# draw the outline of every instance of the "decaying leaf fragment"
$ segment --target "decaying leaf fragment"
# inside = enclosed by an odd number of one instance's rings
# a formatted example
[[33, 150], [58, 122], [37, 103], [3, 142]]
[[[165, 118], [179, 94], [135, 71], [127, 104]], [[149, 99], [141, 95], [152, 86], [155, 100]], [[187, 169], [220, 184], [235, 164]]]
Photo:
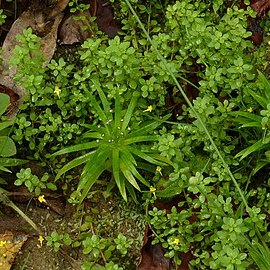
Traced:
[[0, 269], [3, 270], [7, 270], [11, 269], [12, 265], [13, 262], [17, 254], [20, 250], [27, 239], [27, 237], [25, 234], [15, 235], [12, 232], [8, 231], [3, 234], [0, 234]]

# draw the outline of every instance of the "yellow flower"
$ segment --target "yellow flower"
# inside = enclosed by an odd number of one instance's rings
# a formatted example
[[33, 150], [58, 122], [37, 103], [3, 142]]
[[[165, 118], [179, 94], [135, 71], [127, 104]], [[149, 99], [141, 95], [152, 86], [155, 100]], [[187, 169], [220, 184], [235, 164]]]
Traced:
[[41, 247], [43, 244], [44, 238], [41, 234], [38, 239], [38, 240], [40, 244]]
[[143, 111], [145, 112], [152, 112], [153, 108], [151, 104], [150, 106], [148, 106], [146, 110]]
[[150, 186], [150, 192], [154, 194], [155, 197], [156, 188], [152, 186]]
[[250, 107], [246, 110], [251, 113], [253, 112], [253, 108], [251, 107]]
[[162, 171], [161, 173], [162, 168], [159, 166], [157, 166], [156, 169], [156, 171], [160, 173], [161, 177], [162, 175]]
[[55, 88], [54, 93], [60, 98], [61, 89], [57, 86], [55, 86]]
[[0, 247], [5, 246], [7, 243], [7, 241], [0, 241]]
[[45, 198], [44, 199], [44, 195], [40, 195], [38, 198], [39, 202], [42, 203], [46, 203], [47, 202]]
[[180, 242], [179, 238], [175, 238], [172, 243], [173, 244], [178, 245]]

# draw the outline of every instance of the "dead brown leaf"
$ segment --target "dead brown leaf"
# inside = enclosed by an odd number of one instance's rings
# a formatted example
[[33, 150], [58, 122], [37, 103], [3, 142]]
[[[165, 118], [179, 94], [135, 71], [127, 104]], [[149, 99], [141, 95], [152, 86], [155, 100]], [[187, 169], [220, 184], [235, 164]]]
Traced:
[[[70, 45], [76, 43], [80, 43], [84, 42], [87, 38], [91, 37], [92, 33], [89, 26], [88, 27], [89, 22], [87, 22], [87, 18], [91, 17], [90, 11], [86, 11], [82, 13], [69, 14], [65, 16], [60, 26], [59, 25], [58, 40], [59, 44], [64, 45]], [[76, 19], [79, 17], [83, 17], [86, 19], [84, 20]]]
[[250, 5], [254, 11], [259, 15], [257, 16], [262, 16], [266, 14], [270, 8], [270, 0], [255, 0], [251, 1]]
[[0, 269], [3, 270], [9, 270], [12, 266], [12, 264], [17, 254], [27, 239], [27, 237], [25, 234], [17, 235], [13, 235], [13, 233], [9, 231], [8, 231], [3, 234], [0, 234]]

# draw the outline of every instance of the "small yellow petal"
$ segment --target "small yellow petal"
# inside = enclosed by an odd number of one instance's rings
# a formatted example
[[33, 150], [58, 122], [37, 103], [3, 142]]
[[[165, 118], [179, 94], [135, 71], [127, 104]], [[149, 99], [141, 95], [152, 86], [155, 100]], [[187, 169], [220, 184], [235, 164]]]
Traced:
[[156, 169], [156, 171], [160, 173], [161, 177], [162, 175], [162, 171], [161, 173], [162, 168], [159, 166], [157, 166]]
[[5, 246], [7, 243], [7, 241], [0, 241], [0, 247]]
[[60, 98], [61, 89], [57, 86], [55, 86], [55, 88], [54, 93]]
[[41, 247], [43, 244], [44, 238], [41, 234], [38, 239], [38, 240], [40, 244]]
[[39, 202], [42, 203], [46, 203], [47, 202], [45, 198], [44, 199], [44, 195], [40, 195], [38, 198]]
[[153, 108], [152, 105], [149, 105], [146, 110], [143, 111], [145, 112], [152, 112]]
[[152, 186], [150, 186], [150, 192], [154, 194], [155, 194], [156, 188]]
[[253, 112], [253, 108], [251, 107], [246, 110], [251, 113]]
[[178, 245], [180, 242], [181, 241], [177, 238], [175, 238], [172, 243], [176, 245]]

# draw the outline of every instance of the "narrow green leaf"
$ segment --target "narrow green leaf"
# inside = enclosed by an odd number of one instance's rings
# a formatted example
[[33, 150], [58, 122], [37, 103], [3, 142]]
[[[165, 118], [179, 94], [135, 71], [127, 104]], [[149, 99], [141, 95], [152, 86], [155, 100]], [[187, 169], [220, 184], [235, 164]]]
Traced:
[[103, 138], [102, 135], [103, 134], [107, 131], [106, 130], [105, 128], [100, 128], [100, 131], [96, 132], [90, 131], [84, 133], [81, 137], [81, 139], [91, 138], [96, 139], [101, 139]]
[[243, 159], [252, 153], [261, 149], [265, 147], [266, 146], [263, 142], [263, 139], [258, 140], [257, 142], [241, 151], [235, 156], [237, 159], [239, 156], [241, 161]]
[[82, 194], [79, 200], [80, 202], [81, 203], [87, 195], [89, 191], [93, 185], [98, 179], [102, 172], [107, 169], [110, 165], [110, 161], [108, 159], [111, 153], [110, 149], [103, 147], [99, 147], [96, 151], [89, 161], [88, 160], [84, 167], [82, 172], [80, 181], [77, 190], [79, 193], [82, 189]]
[[52, 154], [51, 156], [63, 155], [64, 154], [80, 151], [88, 149], [92, 149], [98, 147], [99, 145], [99, 143], [95, 141], [93, 141], [91, 142], [83, 143], [68, 147], [58, 151]]
[[63, 166], [58, 172], [55, 178], [55, 180], [58, 180], [60, 177], [62, 175], [68, 171], [82, 164], [87, 162], [91, 157], [94, 153], [96, 151], [93, 151], [91, 152], [76, 158], [71, 161]]
[[240, 127], [242, 128], [251, 127], [257, 127], [261, 128], [262, 126], [260, 122], [249, 122], [244, 124]]
[[28, 162], [28, 160], [25, 160], [13, 158], [0, 158], [0, 165], [3, 166], [7, 167], [16, 166], [24, 164]]
[[137, 182], [132, 173], [127, 165], [126, 160], [122, 159], [120, 161], [120, 167], [121, 171], [130, 184], [138, 190], [140, 191], [140, 187], [139, 187]]
[[94, 97], [89, 93], [87, 93], [88, 97], [89, 97], [91, 106], [93, 106], [102, 122], [105, 124], [108, 122], [108, 117], [105, 113], [103, 109], [102, 110], [100, 106]]
[[270, 102], [270, 81], [268, 80], [267, 79], [264, 75], [265, 74], [262, 74], [258, 69], [258, 77], [261, 83], [263, 84], [265, 92], [265, 95], [268, 101], [269, 100]]
[[135, 203], [138, 203], [135, 191], [133, 187], [130, 183], [127, 182], [126, 185], [126, 187], [131, 197]]
[[121, 106], [120, 101], [119, 90], [117, 89], [115, 96], [115, 106], [114, 110], [115, 110], [114, 122], [115, 126], [114, 125], [115, 130], [117, 130], [121, 123]]
[[171, 115], [169, 114], [165, 116], [164, 116], [162, 120], [158, 121], [151, 122], [151, 123], [146, 125], [139, 129], [135, 131], [133, 131], [126, 136], [128, 137], [126, 138], [139, 136], [147, 134], [151, 131], [151, 132], [156, 129], [156, 128], [164, 123]]
[[249, 89], [247, 90], [250, 95], [264, 108], [266, 109], [267, 107], [268, 102], [269, 104], [269, 100], [259, 95], [255, 92]]
[[83, 203], [82, 202], [85, 198], [89, 192], [91, 188], [95, 183], [104, 170], [106, 170], [108, 166], [108, 162], [106, 162], [97, 164], [96, 165], [94, 169], [87, 172], [80, 180], [79, 185], [77, 189], [77, 191], [81, 191], [82, 189], [82, 194], [79, 199], [79, 203]]
[[136, 166], [137, 166], [137, 163], [134, 157], [131, 153], [131, 152], [128, 151], [126, 147], [125, 147], [121, 149], [121, 152], [124, 157], [125, 158], [129, 160], [130, 162]]
[[129, 145], [128, 147], [127, 145], [127, 149], [132, 153], [149, 162], [150, 163], [162, 166], [166, 166], [167, 164], [163, 162], [161, 162], [153, 158], [141, 151]]
[[138, 97], [134, 95], [133, 95], [131, 99], [130, 103], [123, 119], [122, 128], [121, 126], [121, 131], [124, 132], [127, 128], [131, 118], [133, 114], [133, 112], [136, 106]]
[[256, 164], [256, 165], [252, 172], [252, 175], [254, 175], [261, 169], [265, 166], [269, 164], [270, 162], [270, 161], [266, 161], [262, 160], [263, 161], [258, 162], [258, 164]]
[[245, 119], [249, 119], [248, 121], [261, 122], [262, 116], [247, 112], [239, 111], [235, 111], [237, 112], [230, 112], [229, 114], [234, 116], [237, 117], [232, 120], [237, 121], [240, 119], [240, 120], [243, 119], [243, 118], [239, 118], [239, 116], [245, 117], [244, 118]]
[[112, 155], [112, 167], [114, 179], [120, 192], [120, 193], [124, 199], [125, 189], [125, 188], [121, 179], [120, 178], [120, 164], [119, 155], [119, 151], [118, 149], [114, 149]]
[[146, 135], [144, 136], [139, 136], [128, 138], [124, 140], [124, 144], [126, 145], [139, 142], [156, 141], [158, 141], [160, 137], [157, 135]]
[[7, 173], [12, 173], [12, 172], [3, 166], [0, 165], [0, 171], [9, 172]]
[[98, 92], [100, 98], [104, 109], [106, 109], [110, 108], [110, 104], [107, 99], [107, 98], [104, 93], [100, 86], [101, 85], [99, 81], [96, 79], [92, 79], [92, 81], [95, 87]]

